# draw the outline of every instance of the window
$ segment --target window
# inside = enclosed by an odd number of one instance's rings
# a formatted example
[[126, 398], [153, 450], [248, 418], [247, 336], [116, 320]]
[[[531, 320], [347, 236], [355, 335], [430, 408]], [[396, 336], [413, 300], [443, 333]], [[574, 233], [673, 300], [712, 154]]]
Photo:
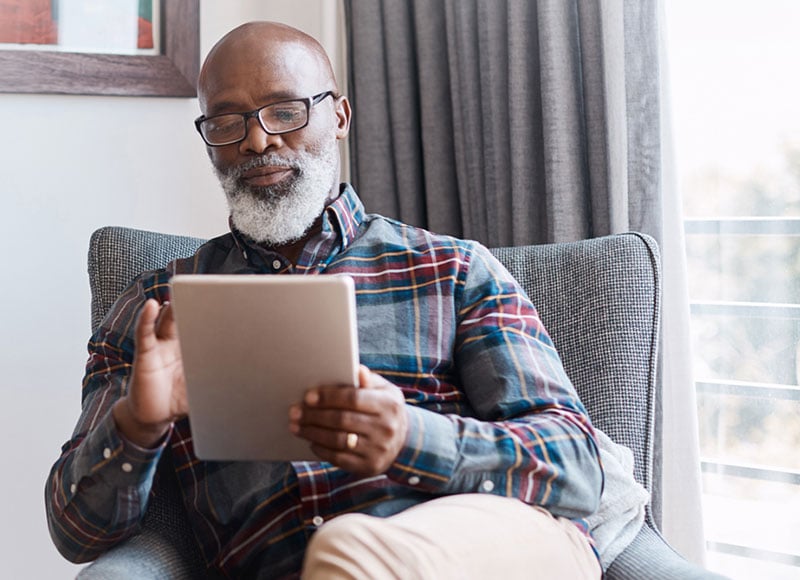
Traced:
[[683, 202], [703, 480], [703, 504], [709, 568], [736, 579], [755, 578], [800, 579], [800, 301], [800, 77], [797, 73], [800, 56], [800, 3], [792, 0], [666, 2], [668, 42], [678, 174]]

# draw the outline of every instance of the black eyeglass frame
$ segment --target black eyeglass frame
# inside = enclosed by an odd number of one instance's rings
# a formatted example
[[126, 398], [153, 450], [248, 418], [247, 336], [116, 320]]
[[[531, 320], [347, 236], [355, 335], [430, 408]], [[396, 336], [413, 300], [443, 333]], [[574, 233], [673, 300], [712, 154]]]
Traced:
[[[248, 122], [250, 118], [256, 118], [261, 128], [269, 135], [276, 135], [285, 134], [300, 130], [304, 128], [308, 125], [310, 117], [310, 110], [316, 105], [329, 96], [335, 99], [338, 98], [335, 92], [329, 90], [310, 97], [299, 99], [288, 99], [268, 104], [248, 112], [236, 113], [224, 113], [207, 117], [203, 114], [193, 121], [196, 129], [205, 143], [211, 147], [220, 147], [229, 145], [239, 143], [247, 138], [248, 130]], [[304, 123], [298, 127], [282, 131], [273, 131], [267, 128], [260, 115], [261, 110], [274, 106], [290, 102], [301, 102], [305, 104], [306, 108], [306, 118]], [[220, 117], [231, 115], [237, 115], [241, 116], [244, 122], [244, 134], [238, 139], [223, 143], [213, 144], [208, 141], [203, 133], [201, 126], [206, 121]]]

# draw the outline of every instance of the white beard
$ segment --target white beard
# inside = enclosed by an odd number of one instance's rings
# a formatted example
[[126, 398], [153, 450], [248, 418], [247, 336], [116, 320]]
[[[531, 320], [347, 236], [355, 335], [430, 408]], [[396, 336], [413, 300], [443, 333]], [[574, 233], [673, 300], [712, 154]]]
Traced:
[[[233, 225], [236, 229], [256, 242], [276, 246], [293, 242], [303, 237], [321, 214], [335, 185], [338, 172], [338, 151], [336, 142], [331, 142], [330, 146], [324, 147], [318, 154], [302, 153], [294, 163], [273, 154], [258, 157], [240, 166], [226, 170], [214, 169], [225, 192]], [[267, 165], [293, 168], [297, 174], [273, 186], [253, 187], [240, 182], [241, 175], [249, 169]]]

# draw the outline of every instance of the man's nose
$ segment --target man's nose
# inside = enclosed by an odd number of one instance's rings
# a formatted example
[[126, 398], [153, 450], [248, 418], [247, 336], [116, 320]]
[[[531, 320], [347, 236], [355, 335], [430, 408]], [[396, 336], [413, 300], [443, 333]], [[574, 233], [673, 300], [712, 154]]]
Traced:
[[271, 147], [276, 149], [281, 147], [283, 143], [282, 135], [272, 135], [266, 132], [259, 123], [258, 119], [254, 117], [247, 119], [247, 132], [244, 140], [240, 142], [239, 146], [241, 154], [262, 154]]

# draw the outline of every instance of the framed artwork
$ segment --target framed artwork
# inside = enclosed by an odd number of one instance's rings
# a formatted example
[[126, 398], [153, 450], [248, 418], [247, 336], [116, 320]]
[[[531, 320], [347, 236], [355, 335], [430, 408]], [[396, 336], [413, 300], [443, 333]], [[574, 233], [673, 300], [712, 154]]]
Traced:
[[110, 2], [106, 0], [0, 0], [0, 93], [42, 93], [137, 96], [194, 97], [199, 69], [199, 0], [129, 0]]

